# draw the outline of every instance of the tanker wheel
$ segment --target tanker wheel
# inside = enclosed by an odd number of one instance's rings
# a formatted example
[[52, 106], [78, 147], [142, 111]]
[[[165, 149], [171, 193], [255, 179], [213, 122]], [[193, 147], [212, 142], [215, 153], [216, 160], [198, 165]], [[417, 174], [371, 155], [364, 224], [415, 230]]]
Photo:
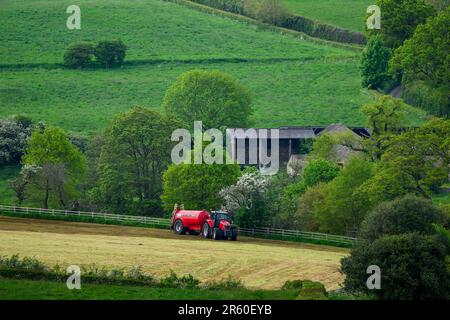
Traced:
[[230, 239], [233, 241], [236, 241], [237, 239], [237, 234], [236, 230], [232, 230], [232, 234]]
[[184, 228], [181, 220], [177, 220], [174, 225], [174, 232], [180, 235], [184, 234], [186, 233], [185, 228]]
[[210, 228], [208, 224], [209, 223], [204, 223], [204, 225], [203, 225], [201, 234], [203, 238], [210, 238]]
[[218, 228], [214, 228], [213, 231], [213, 239], [215, 240], [219, 240], [223, 238], [223, 234], [221, 230]]

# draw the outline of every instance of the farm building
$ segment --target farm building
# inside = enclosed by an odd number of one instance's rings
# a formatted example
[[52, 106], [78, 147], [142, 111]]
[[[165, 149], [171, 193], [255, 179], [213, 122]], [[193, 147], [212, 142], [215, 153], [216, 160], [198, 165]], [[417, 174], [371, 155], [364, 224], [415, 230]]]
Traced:
[[[322, 134], [329, 133], [331, 134], [345, 131], [352, 132], [359, 139], [370, 137], [370, 129], [362, 127], [350, 127], [335, 124], [328, 126], [288, 127], [287, 126], [271, 129], [278, 129], [279, 159], [280, 164], [285, 165], [293, 161], [301, 161], [310, 148], [312, 140]], [[253, 129], [253, 134], [244, 128], [230, 129], [231, 135], [227, 131], [227, 141], [230, 141], [233, 146], [235, 155], [245, 155], [245, 161], [238, 161], [242, 165], [257, 165], [261, 163], [257, 152], [252, 154], [250, 152], [250, 147], [252, 143], [257, 146], [259, 151], [260, 141], [261, 137], [265, 136], [260, 132], [269, 132], [267, 136], [267, 146], [268, 152], [270, 155], [274, 137], [273, 139], [270, 135], [270, 129], [261, 128]], [[351, 150], [344, 146], [339, 146], [338, 153], [340, 157], [339, 162], [345, 162]], [[240, 132], [240, 134], [235, 133]]]

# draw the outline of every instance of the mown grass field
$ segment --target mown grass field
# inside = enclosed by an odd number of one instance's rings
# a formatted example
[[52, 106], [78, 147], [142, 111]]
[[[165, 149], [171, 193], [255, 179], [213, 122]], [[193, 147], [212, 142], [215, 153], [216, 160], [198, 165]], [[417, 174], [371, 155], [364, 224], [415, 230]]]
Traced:
[[241, 279], [248, 288], [269, 289], [279, 289], [286, 280], [299, 279], [307, 279], [322, 282], [328, 290], [336, 289], [343, 280], [343, 276], [339, 271], [340, 259], [348, 254], [348, 249], [241, 237], [237, 242], [205, 240], [197, 236], [177, 236], [166, 230], [69, 222], [0, 217], [0, 251], [2, 255], [34, 256], [49, 265], [59, 264], [63, 266], [73, 264], [82, 265], [95, 264], [108, 267], [129, 268], [135, 265], [141, 265], [143, 270], [158, 276], [165, 276], [172, 270], [179, 274], [190, 274], [203, 281], [226, 278], [230, 275], [236, 279]]
[[367, 7], [375, 2], [371, 0], [282, 0], [286, 8], [290, 12], [336, 26], [354, 31], [365, 32], [365, 19]]
[[102, 285], [94, 284], [82, 284], [81, 290], [68, 290], [65, 283], [46, 281], [16, 280], [4, 279], [0, 278], [0, 300], [110, 300], [176, 300], [292, 300], [296, 298], [298, 294], [298, 290], [246, 290], [248, 289], [218, 290], [181, 289], [175, 288], [154, 288], [139, 286]]

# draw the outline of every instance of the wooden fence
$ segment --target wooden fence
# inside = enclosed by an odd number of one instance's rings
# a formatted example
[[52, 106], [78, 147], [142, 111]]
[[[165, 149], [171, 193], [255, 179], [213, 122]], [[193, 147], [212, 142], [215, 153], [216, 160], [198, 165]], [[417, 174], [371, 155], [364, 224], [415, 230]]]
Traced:
[[[125, 222], [132, 222], [169, 228], [171, 223], [170, 219], [164, 218], [159, 218], [143, 216], [125, 215], [116, 214], [79, 211], [35, 208], [0, 205], [0, 212], [11, 213], [15, 213], [25, 215], [70, 216], [89, 218], [94, 218], [106, 220], [111, 220]], [[239, 234], [252, 237], [259, 237], [286, 240], [299, 240], [304, 239], [316, 241], [322, 241], [339, 244], [345, 244], [349, 245], [354, 242], [357, 238], [348, 237], [344, 236], [302, 231], [273, 228], [244, 228], [238, 227]]]

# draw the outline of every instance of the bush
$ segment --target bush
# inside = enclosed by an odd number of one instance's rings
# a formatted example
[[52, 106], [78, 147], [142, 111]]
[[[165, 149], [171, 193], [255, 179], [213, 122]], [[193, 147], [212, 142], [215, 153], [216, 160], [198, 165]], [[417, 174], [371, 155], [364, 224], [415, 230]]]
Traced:
[[86, 42], [81, 42], [79, 43], [75, 43], [68, 46], [64, 55], [64, 63], [67, 67], [72, 68], [81, 68], [89, 66], [92, 60], [94, 52], [93, 44]]
[[335, 164], [323, 159], [319, 159], [317, 160], [313, 160], [308, 163], [303, 172], [303, 178], [305, 183], [308, 187], [316, 185], [321, 182], [325, 183], [331, 181], [339, 175], [339, 167]]
[[194, 278], [191, 274], [182, 276], [178, 276], [176, 273], [171, 270], [170, 274], [164, 278], [160, 279], [159, 285], [162, 287], [179, 288], [197, 288], [200, 282], [199, 280]]
[[215, 280], [207, 282], [202, 287], [213, 290], [230, 289], [239, 289], [244, 288], [242, 281], [238, 279], [233, 279], [230, 274], [227, 278], [219, 280]]
[[303, 280], [287, 280], [283, 285], [281, 288], [283, 290], [299, 290], [303, 288]]
[[382, 203], [372, 210], [362, 223], [360, 237], [369, 241], [373, 241], [384, 235], [393, 235], [405, 233], [416, 232], [426, 235], [430, 235], [435, 233], [435, 229], [432, 223], [442, 223], [444, 219], [443, 213], [433, 205], [431, 201], [411, 195], [407, 195], [392, 201]]
[[120, 66], [123, 64], [125, 57], [127, 48], [124, 43], [120, 40], [105, 40], [99, 42], [96, 46], [94, 50], [94, 54], [98, 63], [103, 66], [107, 68], [116, 66]]
[[436, 230], [435, 238], [442, 243], [445, 247], [447, 255], [450, 255], [450, 231], [443, 226], [442, 225], [434, 224], [435, 232]]
[[[416, 233], [384, 236], [372, 242], [368, 241], [363, 241], [357, 244], [352, 248], [350, 256], [345, 258], [341, 261], [341, 268], [346, 277], [344, 284], [346, 289], [350, 291], [360, 291], [373, 294], [382, 299], [446, 299], [450, 289], [445, 250], [443, 244], [432, 237], [420, 235]], [[366, 272], [369, 265], [376, 265], [380, 267], [381, 273], [381, 289], [375, 290], [368, 290], [366, 283], [368, 276]]]

